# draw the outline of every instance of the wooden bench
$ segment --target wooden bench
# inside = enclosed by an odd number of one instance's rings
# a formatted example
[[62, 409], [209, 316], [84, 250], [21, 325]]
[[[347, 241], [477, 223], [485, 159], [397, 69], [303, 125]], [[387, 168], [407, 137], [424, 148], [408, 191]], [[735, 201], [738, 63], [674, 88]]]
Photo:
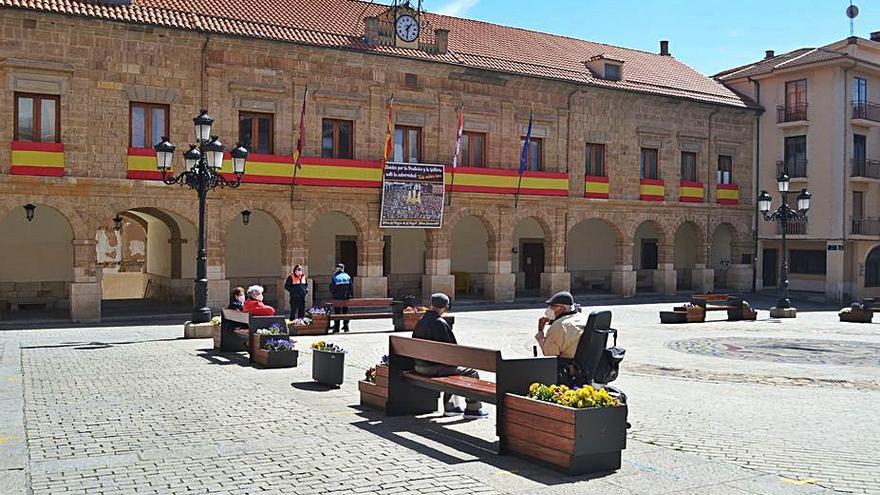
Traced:
[[[285, 316], [254, 316], [237, 310], [223, 309], [221, 319], [221, 327], [218, 343], [215, 339], [215, 348], [223, 352], [230, 352], [247, 351], [249, 355], [249, 360], [252, 361], [251, 343], [254, 338], [256, 330], [270, 327], [274, 324], [281, 325], [283, 331], [281, 335], [267, 337], [271, 338], [289, 338]], [[237, 323], [239, 328], [229, 325], [223, 325], [224, 321]]]
[[[557, 357], [548, 357], [503, 359], [500, 351], [431, 341], [401, 336], [389, 336], [389, 382], [386, 415], [408, 415], [423, 414], [437, 411], [439, 392], [445, 392], [494, 404], [497, 408], [496, 433], [499, 438], [499, 454], [507, 454], [507, 443], [505, 434], [502, 429], [505, 411], [504, 398], [506, 393], [526, 395], [531, 384], [537, 382], [548, 384], [556, 383], [557, 373]], [[414, 358], [451, 366], [459, 366], [495, 373], [496, 382], [461, 376], [429, 377], [417, 374], [414, 370]]]
[[333, 299], [325, 302], [331, 321], [344, 320], [377, 319], [392, 318], [395, 313], [394, 311], [383, 311], [359, 312], [344, 314], [332, 314], [331, 308], [341, 308], [343, 307], [351, 309], [384, 308], [396, 309], [396, 305], [401, 305], [399, 312], [403, 311], [402, 303], [396, 303], [390, 298], [352, 298], [354, 299], [341, 300]]
[[865, 298], [860, 302], [861, 306], [853, 308], [852, 306], [839, 310], [839, 318], [841, 322], [866, 323], [871, 323], [873, 319], [873, 313], [876, 311], [880, 311], [880, 307], [874, 298]]
[[691, 299], [692, 306], [679, 306], [670, 311], [660, 311], [661, 323], [681, 323], [704, 322], [707, 313], [713, 311], [727, 311], [727, 321], [755, 320], [757, 316], [756, 311], [746, 307], [742, 297], [725, 294], [694, 294]]

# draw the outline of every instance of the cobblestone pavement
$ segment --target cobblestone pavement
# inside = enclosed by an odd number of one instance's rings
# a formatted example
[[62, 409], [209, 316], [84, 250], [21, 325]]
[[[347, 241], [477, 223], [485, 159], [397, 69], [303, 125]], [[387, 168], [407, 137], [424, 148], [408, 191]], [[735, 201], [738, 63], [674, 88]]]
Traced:
[[[310, 337], [299, 340], [300, 367], [286, 370], [263, 370], [248, 366], [243, 355], [210, 352], [210, 340], [181, 340], [182, 326], [65, 329], [0, 332], [0, 378], [5, 385], [0, 392], [0, 493], [584, 493], [808, 494], [829, 492], [880, 493], [880, 422], [880, 372], [875, 363], [763, 360], [689, 353], [670, 348], [669, 342], [707, 339], [810, 340], [809, 347], [827, 343], [846, 355], [845, 344], [877, 346], [880, 340], [876, 325], [839, 324], [833, 312], [802, 312], [796, 320], [768, 320], [764, 311], [759, 322], [718, 322], [670, 326], [658, 325], [657, 312], [667, 304], [612, 306], [626, 356], [618, 383], [629, 395], [632, 427], [622, 469], [607, 476], [570, 478], [517, 459], [495, 455], [494, 421], [464, 421], [432, 415], [416, 418], [389, 418], [357, 407], [356, 379], [387, 350], [388, 322], [353, 322], [354, 333], [325, 338], [348, 348], [345, 385], [328, 391], [310, 382]], [[501, 349], [505, 356], [531, 355], [537, 309], [461, 313], [457, 314], [456, 333], [461, 343]]]

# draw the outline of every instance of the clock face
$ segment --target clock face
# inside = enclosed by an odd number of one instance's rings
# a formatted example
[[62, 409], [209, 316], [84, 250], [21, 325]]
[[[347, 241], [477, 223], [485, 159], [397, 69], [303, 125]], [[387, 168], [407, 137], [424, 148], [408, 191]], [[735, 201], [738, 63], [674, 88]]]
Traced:
[[402, 15], [396, 19], [395, 30], [398, 37], [405, 42], [411, 42], [416, 40], [419, 35], [420, 27], [417, 20], [412, 15]]

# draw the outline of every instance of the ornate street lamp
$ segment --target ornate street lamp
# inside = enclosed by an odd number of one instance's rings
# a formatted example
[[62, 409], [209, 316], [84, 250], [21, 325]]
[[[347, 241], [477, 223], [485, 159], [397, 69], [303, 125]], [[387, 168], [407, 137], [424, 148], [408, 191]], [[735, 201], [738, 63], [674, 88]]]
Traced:
[[775, 211], [771, 212], [772, 199], [766, 191], [762, 190], [757, 198], [758, 207], [765, 220], [776, 222], [780, 225], [782, 233], [782, 241], [783, 261], [781, 273], [781, 286], [780, 295], [775, 308], [771, 308], [771, 316], [778, 317], [795, 317], [796, 313], [789, 300], [789, 267], [787, 245], [787, 228], [789, 223], [795, 220], [806, 218], [810, 205], [811, 195], [806, 189], [802, 189], [797, 196], [797, 209], [791, 208], [787, 203], [790, 181], [789, 177], [783, 173], [777, 180], [778, 189], [781, 194], [782, 203]]
[[117, 213], [115, 217], [113, 219], [114, 224], [114, 228], [117, 232], [121, 231], [122, 225], [123, 220], [121, 216]]
[[184, 153], [185, 170], [175, 177], [172, 172], [172, 159], [175, 148], [164, 135], [161, 140], [154, 148], [157, 160], [157, 167], [162, 173], [163, 182], [170, 185], [179, 184], [197, 192], [199, 204], [199, 213], [198, 252], [196, 262], [196, 277], [194, 283], [194, 291], [192, 317], [192, 323], [205, 323], [211, 320], [211, 310], [207, 304], [207, 291], [208, 287], [207, 274], [206, 239], [206, 203], [208, 191], [221, 187], [238, 188], [245, 171], [248, 151], [238, 143], [231, 153], [234, 178], [228, 179], [220, 173], [222, 166], [225, 147], [218, 137], [211, 134], [212, 125], [214, 121], [205, 110], [201, 110], [199, 115], [193, 119], [195, 135], [198, 144], [191, 145], [189, 150]]
[[246, 209], [242, 211], [241, 212], [242, 221], [243, 225], [248, 225], [249, 223], [251, 212], [251, 211]]
[[36, 207], [35, 205], [29, 203], [29, 204], [23, 206], [26, 212], [26, 220], [29, 222], [33, 221]]

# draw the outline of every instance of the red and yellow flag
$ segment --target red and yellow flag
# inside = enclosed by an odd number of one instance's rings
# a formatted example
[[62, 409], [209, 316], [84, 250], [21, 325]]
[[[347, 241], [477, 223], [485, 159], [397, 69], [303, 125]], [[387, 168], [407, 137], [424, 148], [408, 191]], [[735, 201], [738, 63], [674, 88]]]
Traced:
[[393, 144], [394, 146], [393, 138], [394, 134], [393, 123], [393, 109], [394, 99], [393, 95], [387, 100], [386, 104], [388, 112], [387, 115], [386, 134], [383, 163], [387, 163], [393, 155]]
[[301, 168], [301, 161], [302, 153], [304, 148], [305, 134], [304, 117], [306, 109], [306, 105], [308, 92], [308, 85], [305, 88], [301, 112], [301, 116], [299, 126], [299, 133], [295, 149], [293, 155], [294, 164], [296, 168]]

